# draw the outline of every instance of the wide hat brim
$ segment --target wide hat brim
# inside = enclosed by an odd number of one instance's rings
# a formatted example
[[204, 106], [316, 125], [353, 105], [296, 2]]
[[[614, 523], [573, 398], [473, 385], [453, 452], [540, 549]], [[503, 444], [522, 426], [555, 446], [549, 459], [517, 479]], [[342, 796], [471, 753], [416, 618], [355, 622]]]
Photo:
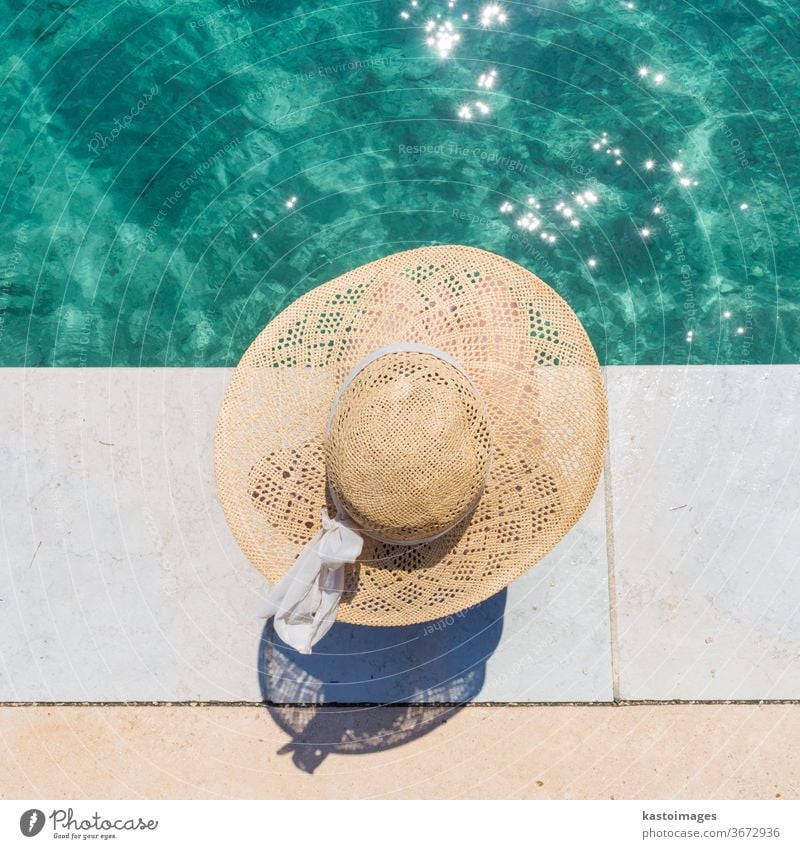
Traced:
[[[322, 507], [334, 513], [326, 488], [323, 443], [329, 412], [339, 387], [352, 368], [375, 349], [408, 341], [438, 348], [458, 360], [483, 397], [491, 418], [492, 463], [485, 489], [475, 510], [448, 533], [429, 543], [411, 546], [381, 543], [366, 536], [360, 561], [347, 566], [338, 619], [357, 625], [406, 625], [454, 614], [499, 592], [549, 552], [583, 514], [598, 484], [607, 440], [607, 405], [602, 376], [594, 350], [576, 314], [555, 291], [531, 272], [495, 254], [466, 246], [432, 246], [399, 253], [355, 269], [303, 295], [269, 323], [250, 346], [235, 369], [222, 402], [215, 433], [215, 473], [224, 514], [243, 552], [272, 583], [278, 582], [319, 528]], [[386, 433], [387, 440], [404, 438], [402, 433]]]

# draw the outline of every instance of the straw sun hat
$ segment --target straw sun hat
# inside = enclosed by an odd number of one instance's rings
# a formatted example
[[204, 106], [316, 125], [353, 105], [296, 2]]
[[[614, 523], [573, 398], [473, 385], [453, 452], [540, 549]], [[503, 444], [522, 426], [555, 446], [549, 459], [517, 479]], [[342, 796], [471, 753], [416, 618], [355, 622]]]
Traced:
[[244, 354], [225, 393], [215, 433], [215, 472], [224, 514], [242, 550], [273, 585], [258, 616], [274, 616], [277, 633], [301, 652], [308, 653], [336, 619], [363, 625], [406, 625], [453, 614], [498, 592], [549, 552], [585, 511], [600, 476], [607, 435], [606, 396], [596, 356], [582, 325], [566, 302], [534, 274], [500, 256], [465, 246], [435, 246], [398, 253], [348, 272], [300, 297], [267, 325]]

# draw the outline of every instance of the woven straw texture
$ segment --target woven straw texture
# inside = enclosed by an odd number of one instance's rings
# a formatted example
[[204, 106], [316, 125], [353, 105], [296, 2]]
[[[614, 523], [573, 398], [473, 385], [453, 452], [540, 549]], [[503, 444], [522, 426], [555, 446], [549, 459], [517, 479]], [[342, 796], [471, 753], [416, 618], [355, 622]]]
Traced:
[[472, 507], [483, 488], [491, 456], [488, 413], [466, 376], [453, 366], [430, 354], [408, 352], [385, 354], [362, 369], [336, 402], [325, 446], [325, 462], [329, 484], [347, 512], [363, 529], [379, 538], [397, 541], [421, 540], [433, 536], [453, 526]]
[[595, 490], [602, 467], [607, 435], [606, 397], [598, 362], [580, 321], [563, 299], [535, 275], [500, 256], [461, 245], [412, 249], [363, 266], [305, 294], [269, 323], [249, 347], [233, 374], [222, 403], [215, 434], [215, 471], [222, 507], [238, 543], [252, 563], [272, 582], [278, 581], [319, 527], [322, 507], [334, 513], [326, 487], [325, 432], [338, 389], [353, 367], [376, 348], [410, 341], [438, 348], [458, 360], [475, 386], [488, 414], [492, 455], [484, 491], [476, 507], [458, 526], [431, 542], [412, 546], [379, 542], [367, 536], [360, 561], [346, 567], [345, 588], [337, 618], [355, 624], [400, 626], [453, 614], [498, 592], [550, 551], [584, 512]]

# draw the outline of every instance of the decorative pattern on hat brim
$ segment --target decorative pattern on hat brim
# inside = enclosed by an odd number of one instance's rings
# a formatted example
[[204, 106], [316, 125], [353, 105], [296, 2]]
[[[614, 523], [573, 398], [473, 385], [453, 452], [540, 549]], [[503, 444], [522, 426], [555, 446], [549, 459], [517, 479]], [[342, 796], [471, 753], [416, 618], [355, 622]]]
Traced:
[[408, 546], [383, 543], [366, 537], [360, 560], [346, 568], [345, 587], [337, 618], [354, 624], [403, 625], [444, 617], [490, 597], [535, 564], [562, 539], [588, 506], [601, 473], [607, 435], [606, 397], [597, 357], [577, 316], [557, 293], [529, 271], [497, 255], [465, 246], [436, 246], [401, 252], [361, 267], [303, 295], [266, 326], [246, 352], [232, 376], [221, 407], [215, 437], [215, 471], [223, 510], [238, 542], [249, 559], [272, 582], [278, 581], [317, 530], [322, 507], [334, 511], [325, 487], [324, 432], [338, 388], [355, 364], [379, 347], [411, 341], [441, 349], [459, 361], [482, 396], [491, 422], [492, 462], [483, 492], [475, 509], [451, 531], [427, 544]]

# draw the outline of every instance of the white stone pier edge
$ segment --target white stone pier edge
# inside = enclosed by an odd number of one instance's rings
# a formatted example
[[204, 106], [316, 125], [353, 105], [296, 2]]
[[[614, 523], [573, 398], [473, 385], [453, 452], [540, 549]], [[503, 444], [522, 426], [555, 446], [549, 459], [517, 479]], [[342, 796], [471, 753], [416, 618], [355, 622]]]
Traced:
[[271, 665], [258, 674], [261, 626], [249, 617], [267, 584], [239, 553], [217, 504], [211, 464], [214, 421], [229, 369], [0, 369], [0, 531], [0, 701], [260, 701], [267, 690], [276, 701], [381, 701], [588, 702], [620, 700], [800, 700], [800, 521], [798, 410], [800, 366], [606, 367], [611, 434], [605, 474], [587, 513], [554, 552], [509, 588], [506, 596], [440, 628], [403, 630], [339, 628], [327, 650], [304, 665], [273, 645]]

